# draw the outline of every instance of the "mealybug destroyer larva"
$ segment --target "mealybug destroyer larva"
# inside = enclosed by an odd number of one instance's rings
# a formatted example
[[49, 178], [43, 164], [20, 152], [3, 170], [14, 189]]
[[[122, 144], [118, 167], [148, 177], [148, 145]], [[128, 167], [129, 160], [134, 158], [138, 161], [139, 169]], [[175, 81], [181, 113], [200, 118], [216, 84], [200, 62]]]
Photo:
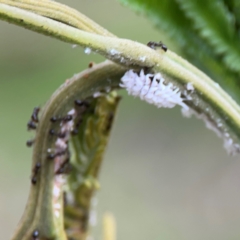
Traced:
[[144, 70], [141, 70], [139, 75], [132, 70], [128, 70], [125, 74], [121, 79], [121, 83], [120, 86], [126, 89], [130, 95], [137, 96], [149, 103], [155, 105], [159, 108], [161, 107], [166, 108], [172, 108], [177, 105], [180, 105], [183, 109], [188, 110], [189, 108], [183, 101], [187, 99], [182, 98], [180, 88], [174, 87], [172, 83], [168, 83], [166, 84], [164, 79], [160, 73], [154, 74], [146, 74], [145, 76]]

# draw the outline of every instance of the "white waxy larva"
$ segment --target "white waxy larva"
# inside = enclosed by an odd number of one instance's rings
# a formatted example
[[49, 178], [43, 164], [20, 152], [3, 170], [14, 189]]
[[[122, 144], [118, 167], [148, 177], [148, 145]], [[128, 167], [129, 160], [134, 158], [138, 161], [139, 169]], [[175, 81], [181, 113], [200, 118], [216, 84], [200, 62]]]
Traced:
[[187, 100], [181, 97], [181, 92], [179, 88], [174, 87], [172, 83], [165, 83], [164, 79], [160, 73], [154, 74], [147, 74], [145, 75], [143, 70], [141, 70], [139, 75], [132, 70], [128, 70], [121, 79], [121, 83], [120, 86], [126, 89], [130, 95], [137, 96], [149, 103], [155, 105], [159, 108], [161, 107], [166, 108], [172, 108], [177, 105], [180, 105], [183, 109], [187, 110], [190, 108], [182, 101]]

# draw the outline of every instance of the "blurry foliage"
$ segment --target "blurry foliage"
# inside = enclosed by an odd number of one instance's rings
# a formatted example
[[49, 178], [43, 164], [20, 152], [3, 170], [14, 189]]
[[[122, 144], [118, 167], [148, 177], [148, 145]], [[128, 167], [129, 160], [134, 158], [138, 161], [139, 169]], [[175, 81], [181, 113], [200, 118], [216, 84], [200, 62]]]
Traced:
[[164, 0], [160, 1], [156, 0], [119, 0], [125, 5], [129, 6], [138, 12], [143, 13], [153, 21], [155, 25], [167, 35], [182, 51], [181, 55], [186, 58], [211, 77], [217, 82], [240, 104], [240, 88], [238, 82], [240, 74], [240, 1], [236, 0], [215, 0], [202, 2], [197, 0]]

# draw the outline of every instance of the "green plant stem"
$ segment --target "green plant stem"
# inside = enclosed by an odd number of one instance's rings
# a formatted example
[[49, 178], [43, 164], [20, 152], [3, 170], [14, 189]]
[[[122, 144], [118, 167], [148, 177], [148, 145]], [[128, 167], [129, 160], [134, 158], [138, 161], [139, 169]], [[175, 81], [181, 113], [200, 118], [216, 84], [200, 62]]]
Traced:
[[[182, 85], [183, 85], [189, 82], [193, 83], [195, 89], [211, 106], [219, 111], [220, 116], [224, 117], [232, 125], [230, 126], [239, 136], [240, 128], [240, 108], [232, 98], [212, 80], [192, 65], [180, 57], [170, 51], [166, 53], [162, 51], [155, 51], [146, 46], [139, 43], [124, 39], [100, 36], [92, 33], [85, 32], [64, 24], [35, 14], [24, 10], [2, 4], [0, 4], [0, 18], [7, 21], [23, 26], [27, 28], [56, 38], [64, 41], [80, 45], [84, 47], [88, 47], [115, 62], [126, 66], [130, 68], [135, 67], [148, 67], [167, 75], [177, 80]], [[145, 61], [141, 60], [144, 56]]]
[[106, 36], [114, 37], [114, 35], [81, 13], [76, 10], [65, 5], [54, 1], [48, 0], [40, 0], [42, 1], [34, 0], [0, 0], [0, 2], [5, 4], [30, 11], [35, 13], [58, 21], [85, 31], [94, 33]]
[[[36, 228], [40, 234], [39, 240], [66, 240], [66, 236], [64, 232], [63, 223], [63, 209], [60, 210], [61, 214], [58, 219], [55, 215], [53, 203], [54, 201], [54, 194], [53, 194], [55, 174], [54, 172], [53, 161], [47, 159], [48, 149], [54, 149], [56, 139], [49, 136], [49, 130], [53, 127], [50, 118], [53, 116], [64, 116], [69, 110], [73, 108], [75, 99], [85, 99], [93, 95], [93, 93], [97, 92], [110, 86], [109, 85], [108, 79], [111, 79], [111, 88], [118, 87], [120, 77], [121, 77], [125, 70], [124, 68], [116, 64], [107, 61], [103, 63], [93, 66], [93, 68], [85, 70], [81, 73], [76, 75], [72, 78], [67, 80], [53, 95], [42, 111], [40, 121], [37, 129], [33, 152], [33, 169], [36, 163], [41, 163], [41, 169], [39, 173], [37, 185], [32, 185], [26, 209], [19, 225], [13, 236], [12, 240], [30, 240], [33, 232]], [[61, 197], [58, 202], [63, 207], [62, 199]]]

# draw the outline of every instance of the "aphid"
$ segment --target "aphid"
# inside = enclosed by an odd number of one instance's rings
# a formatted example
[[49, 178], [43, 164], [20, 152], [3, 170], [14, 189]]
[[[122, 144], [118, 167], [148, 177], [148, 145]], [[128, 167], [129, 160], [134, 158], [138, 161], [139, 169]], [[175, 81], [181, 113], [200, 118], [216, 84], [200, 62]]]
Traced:
[[27, 123], [28, 130], [35, 129], [37, 128], [36, 124], [31, 120]]
[[39, 110], [40, 112], [40, 107], [35, 107], [33, 110], [33, 112], [31, 116], [31, 120], [34, 122], [38, 123], [39, 121], [38, 116]]
[[26, 143], [27, 146], [30, 147], [33, 145], [34, 141], [34, 139], [32, 140], [28, 140]]
[[38, 230], [34, 230], [34, 232], [32, 234], [32, 238], [35, 239], [39, 237], [39, 231]]
[[160, 41], [159, 43], [151, 41], [147, 43], [147, 47], [148, 46], [153, 49], [157, 49], [155, 48], [159, 47], [166, 52], [168, 48], [167, 47], [167, 46]]
[[155, 105], [159, 108], [161, 107], [168, 108], [172, 108], [177, 105], [181, 106], [186, 110], [190, 109], [183, 101], [187, 99], [181, 97], [181, 92], [179, 88], [174, 87], [172, 83], [165, 83], [165, 79], [161, 75], [160, 73], [154, 74], [149, 74], [145, 75], [142, 69], [139, 75], [132, 70], [128, 70], [125, 74], [121, 79], [122, 84], [121, 82], [120, 86], [126, 88], [126, 89], [130, 95], [137, 96], [149, 103]]

